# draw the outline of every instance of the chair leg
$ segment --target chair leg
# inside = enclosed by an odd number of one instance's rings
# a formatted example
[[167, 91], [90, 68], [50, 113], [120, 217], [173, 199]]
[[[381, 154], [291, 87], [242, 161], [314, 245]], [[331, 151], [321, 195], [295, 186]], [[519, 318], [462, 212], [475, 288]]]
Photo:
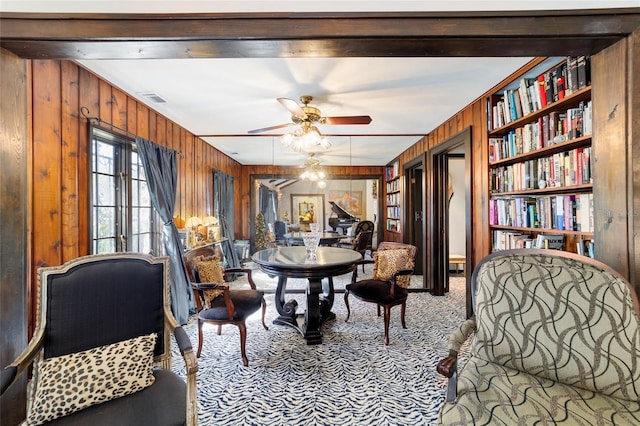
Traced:
[[406, 309], [406, 302], [401, 304], [401, 319], [402, 327], [406, 329], [405, 315]]
[[241, 322], [237, 324], [239, 329], [240, 335], [240, 344], [241, 354], [244, 366], [247, 367], [249, 363], [247, 358], [245, 349], [246, 343], [246, 326], [244, 322]]
[[217, 334], [220, 335], [221, 335], [221, 324], [219, 324], [218, 327]]
[[381, 316], [381, 314], [380, 305], [377, 305], [377, 316]]
[[203, 322], [202, 320], [198, 320], [198, 343], [197, 358], [199, 358], [200, 357], [203, 343], [203, 329], [202, 331], [203, 326]]
[[264, 299], [263, 299], [261, 304], [262, 306], [262, 324], [265, 330], [269, 330], [269, 329], [266, 325], [265, 321], [266, 307], [266, 303]]
[[348, 299], [349, 293], [349, 291], [345, 289], [344, 300], [347, 311], [347, 315], [345, 321], [346, 322], [347, 322], [350, 316], [350, 308]]
[[384, 343], [385, 345], [389, 345], [389, 329], [390, 315], [390, 311], [391, 307], [389, 305], [385, 305], [384, 308]]

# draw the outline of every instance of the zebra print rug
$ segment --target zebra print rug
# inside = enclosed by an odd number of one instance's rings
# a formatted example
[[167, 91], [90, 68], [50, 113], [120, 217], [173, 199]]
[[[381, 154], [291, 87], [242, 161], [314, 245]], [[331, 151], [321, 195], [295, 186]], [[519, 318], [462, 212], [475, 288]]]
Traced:
[[[383, 321], [376, 314], [375, 306], [350, 298], [351, 314], [349, 322], [345, 322], [346, 310], [341, 294], [337, 294], [333, 309], [337, 319], [324, 323], [322, 345], [307, 346], [302, 336], [291, 328], [273, 325], [272, 321], [277, 315], [271, 294], [266, 295], [268, 332], [262, 328], [259, 313], [251, 317], [247, 324], [247, 353], [250, 367], [243, 367], [240, 356], [239, 333], [236, 327], [229, 325], [222, 328], [222, 335], [218, 336], [216, 327], [205, 325], [203, 349], [197, 376], [198, 414], [200, 425], [435, 425], [438, 409], [444, 400], [446, 380], [436, 372], [436, 363], [448, 353], [447, 342], [450, 334], [465, 318], [464, 278], [451, 278], [449, 294], [437, 298], [427, 293], [411, 293], [407, 303], [407, 329], [401, 328], [399, 306], [392, 309], [389, 346], [383, 345]], [[197, 323], [193, 317], [185, 327], [194, 347], [197, 348]], [[174, 371], [184, 376], [184, 365], [174, 344]], [[296, 294], [291, 296], [301, 302], [305, 296]]]

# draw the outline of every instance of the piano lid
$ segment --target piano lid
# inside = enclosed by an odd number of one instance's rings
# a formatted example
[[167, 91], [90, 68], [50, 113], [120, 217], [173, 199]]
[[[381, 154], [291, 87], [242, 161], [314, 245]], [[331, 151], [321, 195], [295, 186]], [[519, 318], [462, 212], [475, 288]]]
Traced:
[[353, 215], [338, 205], [333, 201], [328, 201], [331, 205], [332, 212], [336, 214], [338, 218], [345, 219], [357, 219], [355, 215]]

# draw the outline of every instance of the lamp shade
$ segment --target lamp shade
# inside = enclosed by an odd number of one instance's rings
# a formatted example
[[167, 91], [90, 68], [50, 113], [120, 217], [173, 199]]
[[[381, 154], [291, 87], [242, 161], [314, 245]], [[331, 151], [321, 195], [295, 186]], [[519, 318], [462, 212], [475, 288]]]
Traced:
[[219, 223], [217, 218], [213, 216], [206, 216], [202, 219], [202, 223], [205, 225], [218, 225], [218, 223]]
[[187, 227], [195, 227], [202, 224], [202, 220], [198, 217], [196, 216], [192, 216], [187, 219], [185, 225]]

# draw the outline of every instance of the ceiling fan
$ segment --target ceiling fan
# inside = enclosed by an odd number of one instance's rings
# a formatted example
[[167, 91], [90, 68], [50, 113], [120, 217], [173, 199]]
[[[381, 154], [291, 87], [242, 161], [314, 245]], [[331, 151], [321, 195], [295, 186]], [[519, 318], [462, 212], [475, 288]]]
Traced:
[[310, 128], [316, 124], [337, 125], [368, 124], [373, 120], [369, 115], [359, 116], [347, 116], [323, 117], [320, 110], [316, 107], [309, 104], [314, 97], [308, 95], [300, 96], [301, 105], [289, 98], [277, 98], [277, 101], [287, 109], [291, 114], [292, 123], [288, 123], [257, 129], [251, 130], [247, 133], [254, 134], [286, 127], [293, 125], [299, 125], [305, 128]]

